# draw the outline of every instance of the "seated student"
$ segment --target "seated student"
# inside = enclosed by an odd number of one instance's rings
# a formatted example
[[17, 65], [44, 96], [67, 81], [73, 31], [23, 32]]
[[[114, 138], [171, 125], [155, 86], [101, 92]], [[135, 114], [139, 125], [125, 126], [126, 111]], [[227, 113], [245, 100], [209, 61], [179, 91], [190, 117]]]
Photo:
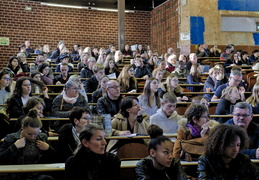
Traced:
[[111, 179], [116, 180], [120, 179], [120, 162], [119, 158], [115, 155], [111, 153], [105, 152], [106, 141], [105, 138], [105, 133], [104, 129], [100, 128], [93, 124], [87, 124], [79, 136], [81, 144], [76, 151], [74, 156], [72, 156], [67, 160], [65, 164], [65, 168], [66, 180], [83, 180], [94, 179], [98, 180], [105, 179]]
[[249, 56], [249, 61], [252, 63], [256, 62], [258, 60], [259, 54], [259, 50], [255, 49], [257, 50], [255, 50], [251, 53], [253, 54]]
[[152, 75], [148, 67], [145, 65], [144, 64], [142, 59], [141, 56], [135, 56], [134, 61], [135, 69], [134, 69], [135, 71], [134, 76], [137, 78], [148, 79], [148, 77], [151, 77]]
[[125, 44], [123, 49], [121, 51], [124, 56], [133, 56], [133, 53], [130, 46], [128, 45], [130, 44]]
[[59, 57], [61, 54], [61, 53], [64, 49], [65, 47], [66, 49], [64, 41], [59, 41], [59, 42], [56, 49], [54, 50], [53, 51], [50, 57], [49, 57], [53, 62], [54, 60], [57, 65], [60, 61], [59, 62]]
[[62, 63], [60, 66], [60, 72], [62, 72], [58, 75], [54, 77], [53, 84], [55, 85], [64, 84], [68, 81], [69, 77], [70, 76], [68, 72], [69, 70], [68, 64], [66, 63]]
[[259, 114], [259, 82], [257, 82], [253, 87], [252, 94], [247, 98], [246, 102], [250, 104], [252, 106], [252, 110], [254, 114]]
[[[93, 77], [90, 78], [85, 81], [85, 92], [88, 93], [92, 93], [97, 89], [99, 82], [100, 76], [101, 78], [104, 74], [105, 76], [104, 70], [104, 66], [101, 64], [99, 64], [97, 63], [93, 65], [93, 69], [92, 70], [94, 74]], [[91, 100], [91, 95], [88, 95], [88, 99], [90, 103]]]
[[79, 88], [79, 84], [75, 81], [69, 81], [65, 84], [64, 91], [66, 92], [59, 95], [53, 100], [52, 109], [52, 116], [57, 117], [63, 118], [68, 117], [70, 112], [73, 108], [74, 107], [84, 107], [89, 108], [88, 104], [85, 99], [86, 98], [77, 91], [81, 88]]
[[234, 52], [230, 54], [229, 58], [225, 61], [224, 65], [225, 71], [226, 74], [230, 74], [231, 70], [232, 69], [228, 66], [232, 66], [231, 67], [239, 65], [239, 66], [242, 65], [241, 59], [239, 59], [238, 54], [237, 52]]
[[241, 152], [247, 155], [252, 159], [259, 159], [259, 149], [258, 145], [259, 139], [259, 126], [257, 123], [253, 122], [253, 115], [251, 105], [245, 102], [238, 102], [234, 107], [233, 113], [233, 118], [228, 120], [225, 124], [233, 124], [237, 126], [239, 126], [245, 129], [248, 135], [249, 139], [249, 146], [243, 151]]
[[104, 61], [105, 75], [109, 75], [114, 74], [115, 78], [119, 78], [118, 77], [120, 73], [120, 72], [117, 68], [115, 64], [115, 62], [114, 57], [110, 57], [112, 58], [107, 58], [105, 62]]
[[46, 86], [41, 79], [41, 73], [39, 71], [35, 70], [34, 70], [29, 74], [31, 74], [31, 78], [37, 82], [37, 84], [33, 83], [34, 84], [31, 84], [32, 93], [41, 93], [45, 92], [42, 90], [45, 90], [47, 97], [48, 95], [48, 90], [46, 91], [47, 86], [46, 88]]
[[49, 85], [53, 85], [53, 77], [54, 77], [51, 69], [49, 65], [50, 64], [43, 62], [45, 63], [40, 64], [37, 69], [41, 74], [41, 80], [42, 80], [44, 84]]
[[79, 135], [82, 131], [85, 125], [91, 123], [91, 118], [92, 120], [91, 114], [89, 110], [83, 107], [74, 107], [71, 111], [69, 115], [70, 123], [63, 125], [59, 131], [58, 146], [57, 152], [58, 158], [58, 162], [64, 162], [71, 156], [72, 156], [77, 147], [81, 143], [79, 137]]
[[59, 58], [61, 62], [56, 66], [56, 68], [55, 72], [61, 72], [60, 66], [62, 66], [60, 65], [64, 63], [68, 64], [69, 69], [68, 72], [73, 72], [74, 65], [73, 64], [69, 62], [69, 58], [70, 58], [69, 54], [63, 53], [65, 54], [60, 55]]
[[[86, 94], [84, 85], [81, 81], [80, 76], [76, 74], [70, 76], [68, 81], [73, 81], [78, 83], [79, 87], [78, 92], [82, 95], [83, 95], [87, 103], [88, 103], [88, 99], [87, 94]], [[62, 92], [61, 92], [62, 94], [65, 93], [64, 88]]]
[[13, 57], [10, 58], [7, 66], [15, 75], [20, 73], [23, 72], [23, 71], [20, 65], [19, 66], [19, 62], [18, 58], [13, 56]]
[[34, 51], [31, 47], [30, 45], [30, 41], [25, 41], [24, 46], [25, 44], [26, 50], [26, 52], [29, 53], [34, 53]]
[[213, 46], [210, 50], [209, 57], [220, 57], [221, 52], [220, 48], [219, 50], [217, 45], [213, 45]]
[[7, 99], [11, 97], [12, 93], [10, 88], [12, 80], [12, 74], [11, 72], [6, 70], [2, 70], [1, 72], [0, 70], [0, 104], [6, 104]]
[[209, 57], [208, 53], [206, 52], [203, 44], [198, 44], [198, 48], [196, 52], [194, 53], [198, 56], [196, 57]]
[[143, 92], [140, 96], [138, 96], [139, 101], [139, 105], [144, 109], [144, 113], [145, 113], [150, 116], [151, 116], [157, 112], [157, 111], [160, 107], [160, 100], [157, 90], [158, 92], [158, 84], [159, 86], [158, 80], [152, 77], [151, 77], [146, 80]]
[[168, 92], [163, 95], [163, 96], [161, 104], [161, 108], [157, 111], [157, 113], [151, 116], [150, 119], [150, 124], [154, 124], [158, 126], [163, 129], [164, 133], [169, 133], [167, 134], [177, 133], [178, 128], [178, 122], [182, 117], [178, 115], [176, 111], [175, 111], [177, 100], [173, 92]]
[[188, 96], [184, 96], [182, 95], [183, 93], [183, 89], [180, 87], [178, 77], [176, 75], [172, 74], [171, 74], [167, 77], [166, 82], [165, 82], [161, 84], [161, 89], [159, 93], [159, 97], [162, 98], [165, 93], [168, 92], [173, 92], [177, 98], [178, 103], [179, 102], [184, 101], [188, 101], [190, 100], [186, 97]]
[[242, 64], [251, 65], [253, 64], [251, 63], [248, 57], [248, 52], [246, 51], [241, 51], [241, 56], [240, 54]]
[[[81, 57], [81, 63], [85, 64], [84, 65], [83, 69], [81, 65], [80, 77], [83, 78], [90, 78], [94, 75], [93, 71], [93, 67], [96, 63], [96, 59], [92, 57], [91, 57], [86, 53], [84, 53]], [[80, 68], [79, 65], [78, 68]]]
[[73, 61], [78, 61], [80, 57], [79, 52], [80, 45], [78, 44], [74, 44], [73, 47], [72, 53], [70, 55]]
[[164, 71], [161, 69], [157, 68], [153, 70], [152, 73], [152, 77], [156, 78], [157, 79], [159, 84], [158, 89], [161, 89], [162, 79], [163, 81], [163, 75]]
[[[181, 119], [178, 123], [179, 127], [180, 127], [177, 132], [177, 138], [175, 142], [173, 154], [173, 157], [176, 158], [184, 159], [187, 161], [192, 161], [192, 156], [188, 153], [184, 152], [181, 145], [181, 141], [184, 140], [191, 140], [191, 139], [200, 143], [204, 143], [206, 140], [209, 132], [211, 128], [212, 128], [219, 123], [217, 122], [209, 119], [210, 117], [208, 109], [206, 106], [199, 104], [192, 104], [186, 111], [185, 116], [186, 118]], [[186, 166], [185, 171], [187, 175], [193, 177], [197, 177], [196, 168], [191, 167], [187, 167]]]
[[191, 53], [189, 56], [189, 60], [186, 64], [186, 67], [189, 72], [190, 72], [191, 68], [193, 64], [197, 64], [198, 63], [198, 59], [196, 54], [195, 53]]
[[177, 68], [178, 67], [178, 63], [179, 63], [177, 60], [177, 56], [174, 54], [172, 54], [168, 57], [167, 62], [166, 70], [170, 72], [170, 73], [174, 71], [176, 67]]
[[[49, 113], [51, 107], [51, 103], [50, 99], [46, 104], [45, 101], [43, 99], [36, 96], [32, 96], [23, 107], [23, 112], [24, 114], [19, 117], [15, 123], [14, 129], [13, 127], [14, 132], [18, 131], [21, 127], [22, 123], [22, 119], [28, 114], [31, 109], [35, 109], [37, 113], [37, 117], [40, 118], [42, 118]], [[49, 136], [54, 136], [59, 135], [50, 131], [50, 121], [43, 121], [43, 125], [41, 129], [41, 132], [45, 133]]]
[[26, 55], [23, 53], [18, 53], [17, 56], [19, 63], [20, 67], [22, 68], [23, 72], [30, 72], [30, 69], [26, 60]]
[[[23, 119], [21, 129], [17, 132], [7, 135], [4, 139], [4, 141], [0, 148], [0, 164], [10, 165], [25, 164], [35, 164], [50, 163], [54, 157], [55, 152], [53, 148], [47, 143], [47, 135], [40, 132], [40, 128], [43, 126], [40, 120], [37, 116], [36, 110], [30, 110], [29, 114]], [[18, 173], [8, 174], [8, 179], [21, 179], [25, 180], [30, 179], [34, 180], [41, 179], [52, 180], [53, 178], [47, 175], [43, 175], [42, 173]]]
[[[24, 114], [22, 107], [26, 104], [26, 103], [32, 96], [32, 83], [37, 83], [36, 81], [28, 77], [22, 77], [18, 79], [16, 83], [15, 89], [12, 96], [7, 100], [7, 107], [6, 111], [10, 118], [17, 118]], [[44, 99], [48, 100], [48, 96], [46, 92], [47, 89], [45, 89], [44, 98]]]
[[200, 104], [205, 105], [209, 110], [209, 104], [207, 100], [202, 96], [196, 96], [192, 98], [192, 103], [190, 104]]
[[254, 180], [259, 179], [259, 168], [251, 161], [249, 157], [245, 155], [240, 153], [240, 152], [246, 148], [248, 142], [248, 138], [246, 132], [241, 128], [237, 126], [231, 125], [219, 125], [212, 130], [209, 136], [206, 144], [205, 151], [204, 155], [200, 156], [198, 163], [198, 167], [199, 179], [247, 179]]
[[107, 56], [105, 48], [100, 48], [99, 51], [99, 55], [97, 61], [97, 63], [101, 64], [105, 64], [104, 63]]
[[158, 60], [156, 65], [158, 66], [156, 67], [163, 70], [163, 78], [167, 78], [171, 73], [170, 72], [166, 70], [166, 61], [164, 59], [160, 59]]
[[120, 64], [124, 64], [123, 57], [124, 59], [122, 52], [119, 50], [115, 52], [114, 58], [116, 66]]
[[173, 144], [170, 139], [164, 136], [159, 136], [157, 137], [152, 139], [149, 143], [148, 148], [149, 156], [139, 161], [135, 169], [136, 173], [136, 180], [141, 180], [145, 179], [154, 180], [163, 179], [163, 180], [167, 179], [176, 180], [180, 179], [183, 180], [187, 180], [185, 173], [182, 168], [179, 159], [175, 158], [174, 159], [172, 155], [173, 149]]
[[119, 84], [117, 80], [109, 80], [106, 84], [106, 95], [102, 97], [99, 98], [97, 102], [97, 110], [98, 114], [111, 114], [111, 116], [113, 116], [119, 112], [119, 105], [122, 97], [120, 95], [120, 88]]
[[134, 70], [133, 65], [125, 65], [122, 70], [118, 78], [118, 82], [119, 82], [121, 88], [121, 92], [128, 93], [136, 93], [137, 91], [137, 83], [138, 83], [135, 77], [134, 76]]
[[220, 55], [220, 59], [222, 60], [225, 60], [229, 59], [230, 53], [231, 55], [232, 47], [229, 45], [225, 47], [224, 52], [223, 51]]
[[[219, 69], [218, 69], [214, 67], [209, 70], [209, 75], [206, 80], [204, 84], [203, 91], [204, 92], [215, 92], [216, 90], [222, 83], [223, 76], [220, 74], [219, 73]], [[202, 96], [208, 100], [206, 101], [209, 101], [210, 102], [213, 96], [213, 94], [205, 94]]]
[[240, 70], [238, 69], [232, 69], [230, 75], [230, 76], [227, 83], [225, 84], [220, 85], [215, 92], [215, 93], [212, 98], [211, 101], [219, 101], [222, 94], [223, 89], [224, 89], [228, 86], [234, 86], [238, 87], [240, 92], [241, 98], [241, 100], [245, 100], [245, 96], [244, 95], [245, 89], [242, 85], [241, 83], [242, 81], [242, 74]]
[[[120, 105], [120, 109], [119, 113], [115, 115], [112, 121], [112, 135], [117, 136], [130, 135], [135, 133], [145, 135], [149, 134], [147, 132], [147, 131], [149, 124], [150, 126], [149, 120], [149, 116], [143, 113], [139, 104], [138, 103], [138, 99], [135, 97], [127, 96], [129, 97], [124, 97], [121, 101]], [[129, 142], [130, 141], [124, 140], [111, 140], [108, 145], [107, 150], [108, 151], [113, 151], [111, 152], [117, 151], [118, 148], [125, 144]], [[142, 140], [137, 140], [133, 142], [146, 143]]]
[[[187, 78], [187, 77], [189, 74], [189, 72], [186, 67], [184, 62], [183, 61], [179, 61], [179, 67], [176, 68], [172, 73], [176, 75], [177, 77], [182, 78]], [[183, 83], [185, 83], [184, 81]]]
[[[192, 64], [190, 71], [190, 73], [187, 78], [187, 84], [203, 84], [201, 78], [200, 74], [201, 70], [199, 66], [199, 64]], [[203, 88], [201, 87], [194, 87], [190, 86], [186, 88], [193, 92], [198, 92]]]
[[79, 61], [77, 65], [77, 71], [80, 72], [81, 72], [81, 70], [85, 68], [86, 66], [87, 68], [87, 63], [89, 57], [91, 57], [87, 54], [89, 53], [85, 53], [81, 55]]
[[[238, 87], [232, 86], [228, 86], [227, 88], [223, 90], [221, 98], [216, 108], [215, 115], [226, 115], [231, 114], [233, 110], [233, 106], [239, 101], [240, 101], [240, 94], [237, 88]], [[218, 122], [222, 123], [226, 122], [227, 118], [226, 118], [219, 117], [214, 119], [218, 121]]]

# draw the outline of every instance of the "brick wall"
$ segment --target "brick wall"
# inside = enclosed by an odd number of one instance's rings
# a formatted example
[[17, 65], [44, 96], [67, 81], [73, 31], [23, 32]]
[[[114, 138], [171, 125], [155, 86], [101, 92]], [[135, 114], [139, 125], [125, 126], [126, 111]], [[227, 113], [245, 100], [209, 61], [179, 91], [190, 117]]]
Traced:
[[178, 12], [178, 1], [176, 0], [171, 0], [154, 9], [151, 13], [151, 43], [152, 49], [156, 50], [161, 53], [165, 53], [166, 52], [168, 47], [173, 47], [177, 53], [180, 50], [175, 48], [177, 48], [177, 42], [179, 42], [179, 33]]
[[[65, 41], [67, 47], [71, 50], [74, 43], [78, 43], [84, 46], [95, 46], [108, 48], [109, 43], [113, 43], [118, 44], [118, 28], [117, 23], [118, 17], [116, 12], [108, 12], [84, 9], [85, 10], [77, 9], [45, 6], [35, 2], [29, 2], [21, 0], [1, 0], [0, 5], [1, 9], [0, 14], [0, 37], [10, 37], [10, 46], [0, 46], [0, 67], [5, 66], [10, 56], [17, 54], [18, 50], [17, 46], [24, 43], [25, 40], [30, 40], [33, 48], [37, 45], [50, 44], [51, 49], [55, 49], [57, 42], [61, 40]], [[133, 44], [139, 43], [144, 44], [151, 44], [150, 35], [150, 12], [136, 12], [134, 13], [126, 13], [125, 19], [126, 27], [126, 43]], [[33, 9], [32, 11], [25, 11], [25, 7], [28, 3]]]

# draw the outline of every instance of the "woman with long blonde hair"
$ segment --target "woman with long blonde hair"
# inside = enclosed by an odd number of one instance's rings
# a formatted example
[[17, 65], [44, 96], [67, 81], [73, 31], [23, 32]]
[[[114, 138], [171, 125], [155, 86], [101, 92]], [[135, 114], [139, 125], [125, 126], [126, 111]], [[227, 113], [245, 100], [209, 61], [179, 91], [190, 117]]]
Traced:
[[259, 114], [259, 82], [257, 82], [253, 87], [252, 93], [250, 97], [246, 100], [247, 103], [251, 105], [253, 110], [253, 114]]
[[183, 89], [179, 86], [179, 82], [178, 78], [175, 74], [171, 74], [167, 77], [166, 82], [165, 82], [161, 84], [161, 89], [159, 93], [159, 97], [162, 98], [165, 93], [168, 92], [173, 92], [177, 98], [178, 103], [179, 102], [184, 101], [188, 101], [188, 98], [186, 96], [182, 96]]
[[137, 92], [137, 81], [134, 75], [134, 69], [132, 65], [125, 65], [122, 70], [118, 78], [118, 81], [121, 87], [121, 92], [133, 93]]

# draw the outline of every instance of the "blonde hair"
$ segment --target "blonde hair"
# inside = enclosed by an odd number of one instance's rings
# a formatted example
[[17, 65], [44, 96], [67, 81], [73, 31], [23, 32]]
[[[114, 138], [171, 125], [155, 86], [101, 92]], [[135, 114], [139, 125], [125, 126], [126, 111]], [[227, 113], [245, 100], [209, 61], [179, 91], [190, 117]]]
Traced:
[[[172, 91], [171, 84], [171, 79], [175, 77], [177, 78], [179, 77], [174, 74], [171, 74], [167, 77], [166, 82], [167, 88], [167, 92], [171, 92]], [[177, 93], [182, 93], [183, 89], [178, 85], [175, 89], [174, 91]]]
[[212, 75], [214, 71], [219, 71], [219, 69], [215, 67], [213, 67], [209, 69], [209, 76], [211, 76]]
[[259, 82], [258, 82], [253, 86], [253, 90], [251, 96], [245, 101], [253, 107], [257, 107], [256, 106], [259, 102], [259, 94], [258, 96], [259, 92]]
[[237, 87], [235, 86], [229, 86], [225, 88], [222, 92], [221, 99], [225, 98], [226, 96], [226, 95], [230, 94], [233, 90], [233, 89], [237, 89]]
[[130, 86], [130, 81], [131, 79], [134, 83], [135, 88], [137, 89], [137, 81], [135, 77], [134, 76], [132, 77], [129, 76], [128, 71], [128, 70], [132, 68], [134, 69], [132, 65], [125, 65], [122, 70], [118, 78], [118, 81], [121, 87], [121, 92], [123, 92], [127, 90]]

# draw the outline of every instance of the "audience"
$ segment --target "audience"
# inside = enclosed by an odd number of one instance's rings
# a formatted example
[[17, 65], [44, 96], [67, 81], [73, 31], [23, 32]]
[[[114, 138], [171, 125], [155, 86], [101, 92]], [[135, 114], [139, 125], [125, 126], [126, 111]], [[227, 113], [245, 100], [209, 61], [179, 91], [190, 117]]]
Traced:
[[[200, 73], [201, 73], [200, 65], [196, 63], [197, 64], [192, 64], [190, 71], [190, 73], [187, 77], [187, 84], [203, 84], [202, 81]], [[189, 86], [186, 88], [193, 92], [197, 92], [201, 91], [202, 87], [196, 86], [198, 87], [193, 86]]]
[[134, 60], [135, 70], [134, 68], [135, 73], [134, 71], [134, 76], [137, 78], [141, 78], [145, 80], [147, 80], [149, 76], [150, 78], [152, 75], [148, 67], [145, 65], [144, 64], [142, 59], [141, 56], [137, 55], [139, 56], [135, 56]]
[[0, 72], [0, 104], [6, 104], [7, 99], [11, 97], [12, 93], [10, 88], [12, 81], [12, 75], [10, 71], [3, 70], [1, 71]]
[[[93, 68], [93, 67], [96, 63], [96, 59], [92, 57], [89, 57], [90, 56], [86, 53], [85, 53], [81, 56], [81, 60], [83, 64], [84, 62], [84, 68], [81, 69], [80, 73], [80, 77], [83, 78], [90, 78], [94, 75]], [[88, 56], [89, 58], [87, 59]], [[78, 68], [80, 68], [79, 66]]]
[[9, 62], [7, 66], [12, 72], [16, 75], [22, 72], [23, 72], [23, 71], [19, 63], [18, 58], [13, 56], [14, 57], [10, 57]]
[[115, 61], [113, 57], [112, 58], [106, 59], [106, 60], [104, 64], [105, 71], [105, 75], [111, 76], [111, 75], [116, 78], [118, 78], [118, 77], [120, 73], [120, 72], [117, 68], [115, 64]]

